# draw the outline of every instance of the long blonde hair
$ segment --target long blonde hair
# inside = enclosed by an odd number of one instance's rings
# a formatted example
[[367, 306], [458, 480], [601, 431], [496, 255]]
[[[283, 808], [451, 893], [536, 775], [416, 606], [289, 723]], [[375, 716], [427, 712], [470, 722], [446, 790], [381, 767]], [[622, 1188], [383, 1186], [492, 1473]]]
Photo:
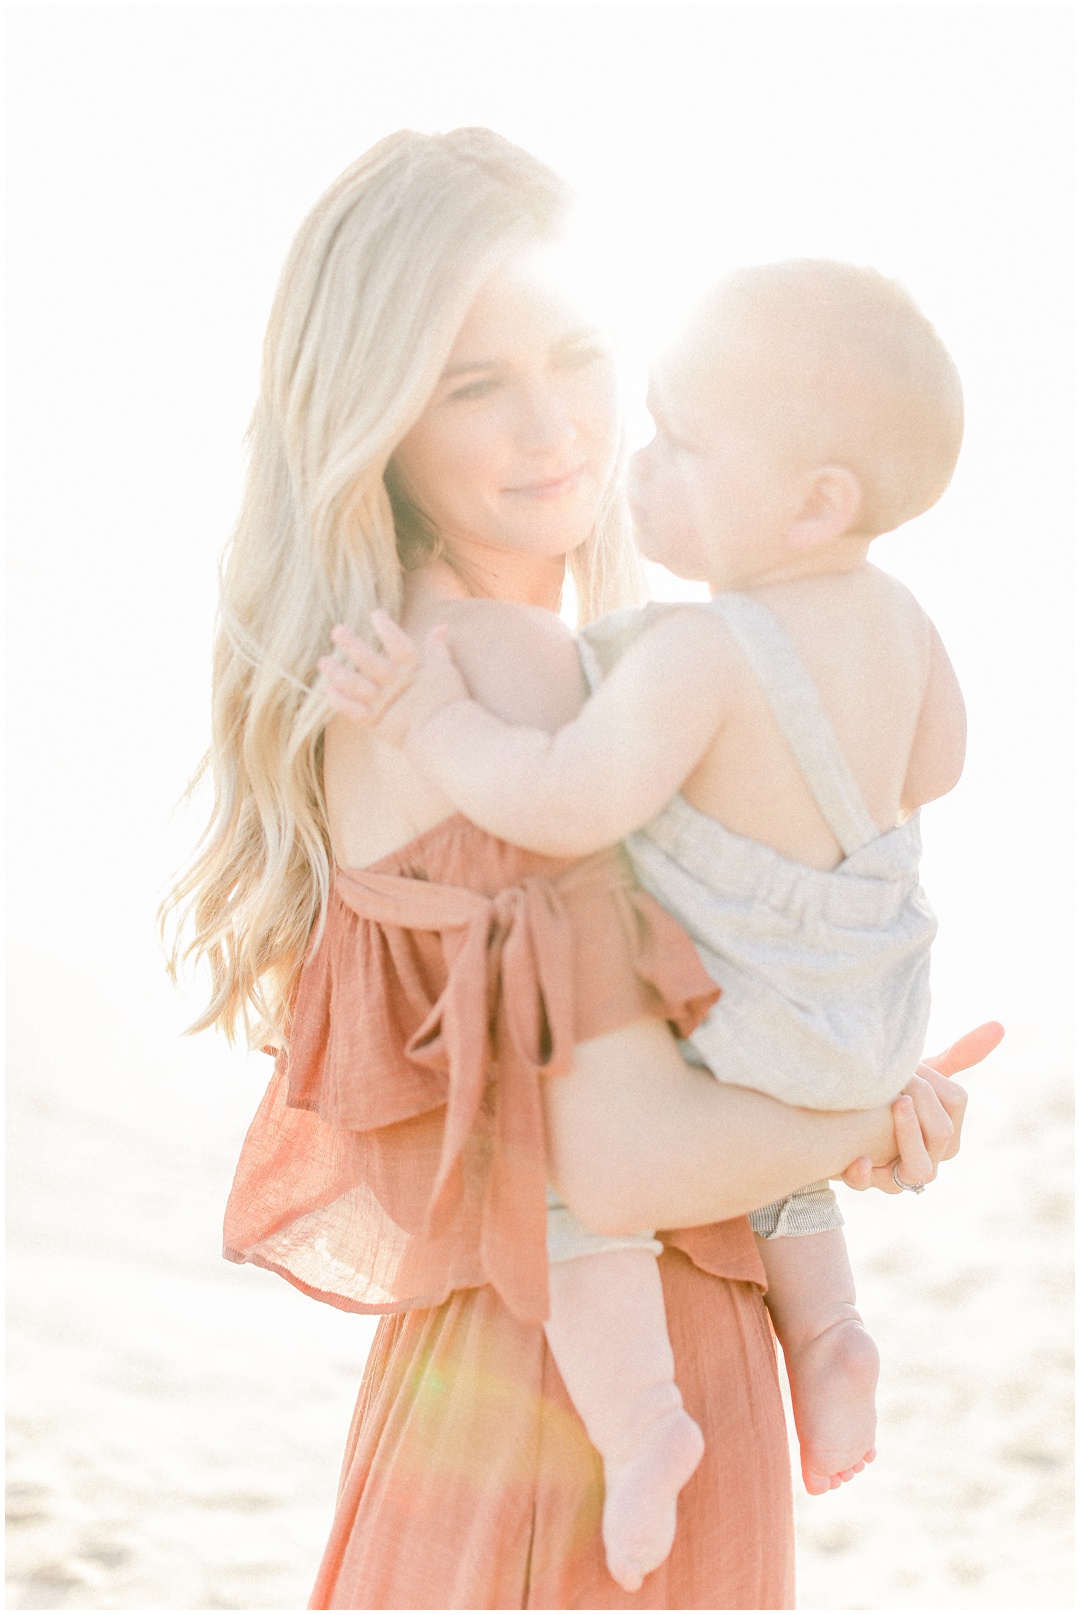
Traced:
[[[339, 620], [363, 630], [375, 605], [400, 615], [403, 567], [424, 559], [414, 527], [394, 515], [384, 478], [391, 452], [423, 411], [477, 290], [507, 256], [560, 233], [571, 197], [564, 183], [538, 160], [487, 129], [460, 129], [437, 136], [401, 131], [381, 141], [345, 171], [316, 203], [297, 233], [280, 278], [264, 343], [260, 392], [248, 435], [249, 465], [240, 515], [222, 566], [214, 658], [211, 744], [195, 778], [214, 777], [214, 809], [192, 864], [163, 903], [162, 922], [177, 921], [169, 967], [191, 957], [208, 962], [212, 999], [191, 1030], [219, 1025], [232, 1039], [241, 1023], [253, 1044], [286, 1039], [290, 1002], [312, 929], [322, 925], [331, 881], [331, 855], [322, 780], [322, 735], [330, 711], [314, 667]], [[591, 539], [567, 559], [583, 621], [641, 596], [640, 576], [616, 472]]]

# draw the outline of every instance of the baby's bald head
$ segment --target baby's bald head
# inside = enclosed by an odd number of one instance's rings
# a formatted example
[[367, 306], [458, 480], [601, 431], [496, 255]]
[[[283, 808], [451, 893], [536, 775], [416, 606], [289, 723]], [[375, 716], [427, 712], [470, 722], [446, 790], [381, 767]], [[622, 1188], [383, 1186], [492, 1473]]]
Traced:
[[963, 433], [963, 397], [958, 373], [938, 334], [904, 289], [875, 270], [832, 261], [805, 259], [742, 269], [710, 294], [672, 360], [704, 405], [736, 411], [746, 426], [778, 441], [785, 455], [801, 468], [829, 464], [845, 466], [857, 475], [864, 493], [856, 527], [869, 537], [886, 532], [930, 508], [946, 489], [957, 461]]

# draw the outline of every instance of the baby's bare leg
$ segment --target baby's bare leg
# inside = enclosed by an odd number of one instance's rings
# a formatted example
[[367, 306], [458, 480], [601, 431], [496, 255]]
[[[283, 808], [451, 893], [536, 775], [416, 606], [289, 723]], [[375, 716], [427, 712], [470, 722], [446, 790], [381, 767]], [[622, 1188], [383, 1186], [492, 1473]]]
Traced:
[[700, 1430], [684, 1409], [675, 1378], [657, 1259], [648, 1249], [623, 1248], [551, 1262], [549, 1269], [550, 1316], [545, 1328], [549, 1344], [572, 1401], [603, 1461], [605, 1484], [603, 1535], [609, 1571], [625, 1591], [636, 1592], [646, 1575], [667, 1558], [675, 1535], [677, 1496], [698, 1465], [705, 1447]]
[[815, 1495], [833, 1489], [851, 1478], [873, 1459], [876, 1416], [874, 1396], [878, 1374], [878, 1352], [856, 1309], [854, 1284], [841, 1229], [821, 1233], [757, 1241], [768, 1279], [767, 1305], [784, 1352], [801, 1452], [802, 1472], [807, 1491]]

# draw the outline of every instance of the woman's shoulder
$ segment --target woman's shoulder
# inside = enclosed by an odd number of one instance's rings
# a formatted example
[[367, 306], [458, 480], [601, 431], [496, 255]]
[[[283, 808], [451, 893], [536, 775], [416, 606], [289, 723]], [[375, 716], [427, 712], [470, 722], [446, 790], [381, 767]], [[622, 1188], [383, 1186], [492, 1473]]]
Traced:
[[333, 715], [324, 731], [322, 768], [324, 796], [334, 863], [347, 868], [367, 867], [396, 850], [453, 814], [453, 805], [415, 769], [403, 753], [340, 714]]
[[576, 716], [586, 693], [574, 633], [556, 614], [542, 608], [500, 601], [472, 600], [452, 603], [445, 614], [451, 649], [473, 696], [483, 705], [507, 722], [547, 729], [556, 729]]

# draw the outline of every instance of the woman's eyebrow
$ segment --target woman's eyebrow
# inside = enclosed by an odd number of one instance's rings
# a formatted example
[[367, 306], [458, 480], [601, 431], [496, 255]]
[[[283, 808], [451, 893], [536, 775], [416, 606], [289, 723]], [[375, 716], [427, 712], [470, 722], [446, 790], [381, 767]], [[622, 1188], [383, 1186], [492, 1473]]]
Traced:
[[604, 329], [600, 324], [571, 328], [555, 339], [554, 346], [568, 345], [577, 342], [598, 337], [604, 334]]
[[[441, 381], [447, 381], [469, 373], [498, 369], [502, 361], [496, 360], [478, 361], [464, 361], [448, 367], [442, 374]], [[598, 325], [573, 328], [559, 335], [553, 342], [554, 347], [568, 346], [581, 341], [600, 336], [604, 329]]]
[[465, 361], [448, 367], [442, 374], [441, 380], [446, 381], [467, 373], [497, 369], [500, 361], [492, 360], [490, 361]]

